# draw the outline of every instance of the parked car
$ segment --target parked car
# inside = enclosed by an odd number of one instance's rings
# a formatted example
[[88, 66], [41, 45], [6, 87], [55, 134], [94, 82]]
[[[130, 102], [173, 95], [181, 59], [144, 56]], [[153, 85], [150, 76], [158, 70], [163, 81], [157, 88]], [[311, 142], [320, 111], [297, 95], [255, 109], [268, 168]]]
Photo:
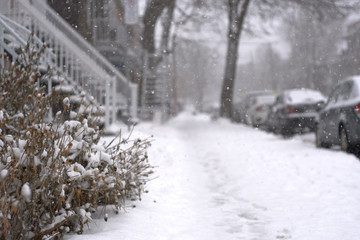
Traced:
[[267, 121], [269, 114], [271, 110], [271, 107], [274, 103], [276, 99], [276, 95], [274, 94], [269, 94], [267, 95], [259, 95], [254, 97], [253, 99], [253, 103], [249, 108], [247, 112], [252, 125], [255, 127], [259, 127], [260, 128], [264, 127], [264, 126]]
[[316, 139], [316, 145], [319, 147], [329, 147], [333, 145], [340, 145], [342, 150], [347, 151], [352, 151], [359, 147], [360, 141], [360, 76], [355, 76], [347, 79], [336, 85], [331, 93], [325, 106], [320, 112], [317, 120]]
[[276, 133], [286, 136], [291, 135], [298, 133], [302, 133], [314, 131], [316, 126], [316, 119], [318, 112], [324, 104], [326, 99], [323, 94], [318, 91], [313, 90], [309, 89], [293, 89], [291, 90], [287, 90], [280, 94], [277, 98], [272, 108], [269, 118], [268, 124], [270, 129]]
[[256, 97], [258, 96], [262, 96], [273, 95], [273, 93], [269, 91], [254, 91], [248, 93], [242, 97], [240, 101], [235, 104], [234, 103], [233, 109], [234, 107], [234, 114], [233, 119], [237, 122], [245, 123], [247, 124], [251, 124], [251, 120], [248, 111], [250, 107], [256, 103]]

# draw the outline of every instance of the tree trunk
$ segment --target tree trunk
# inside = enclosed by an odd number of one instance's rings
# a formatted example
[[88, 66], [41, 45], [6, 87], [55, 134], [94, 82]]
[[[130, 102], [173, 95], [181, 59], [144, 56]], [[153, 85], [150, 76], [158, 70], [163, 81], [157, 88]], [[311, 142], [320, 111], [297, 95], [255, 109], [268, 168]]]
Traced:
[[[162, 46], [163, 50], [167, 50], [170, 31], [175, 4], [175, 0], [150, 0], [147, 5], [144, 15], [143, 20], [144, 27], [143, 32], [143, 36], [144, 62], [142, 78], [140, 83], [141, 87], [141, 91], [139, 95], [141, 100], [142, 117], [150, 119], [151, 118], [155, 108], [158, 108], [162, 103], [162, 98], [159, 94], [156, 88], [159, 83], [157, 77], [156, 72], [157, 66], [162, 59], [162, 55], [165, 51], [157, 51], [155, 41], [155, 26], [164, 11], [167, 10], [167, 23], [165, 23], [164, 31], [162, 38]], [[156, 56], [156, 52], [160, 53]]]
[[238, 53], [238, 49], [240, 37], [242, 30], [245, 17], [251, 0], [228, 0], [229, 14], [228, 37], [227, 51], [226, 62], [223, 83], [221, 97], [220, 112], [220, 116], [227, 118], [232, 118], [233, 114], [233, 102], [234, 84], [236, 73]]
[[225, 69], [223, 82], [221, 98], [221, 109], [220, 116], [228, 118], [232, 118], [232, 103], [234, 88], [234, 80], [236, 72], [237, 58], [238, 56], [237, 51], [238, 53], [238, 48], [239, 38], [229, 38], [228, 41], [227, 49], [227, 53]]
[[164, 17], [162, 22], [163, 30], [162, 35], [160, 48], [161, 48], [162, 53], [168, 53], [169, 49], [169, 45], [170, 39], [169, 41], [171, 29], [175, 6], [175, 1], [171, 1], [167, 7], [165, 16]]
[[170, 9], [174, 7], [175, 3], [175, 0], [151, 0], [148, 5], [145, 12], [143, 19], [144, 26], [143, 35], [143, 45], [144, 49], [148, 51], [149, 54], [153, 54], [155, 51], [155, 41], [154, 36], [156, 23], [158, 19], [161, 15], [164, 9], [170, 7]]

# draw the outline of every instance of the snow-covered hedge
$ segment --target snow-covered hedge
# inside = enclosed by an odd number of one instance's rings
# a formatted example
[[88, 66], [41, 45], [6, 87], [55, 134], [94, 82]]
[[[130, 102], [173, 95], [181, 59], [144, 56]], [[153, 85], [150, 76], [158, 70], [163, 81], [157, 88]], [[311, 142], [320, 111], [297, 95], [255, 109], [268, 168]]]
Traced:
[[[66, 232], [74, 232], [81, 233], [85, 224], [91, 221], [91, 214], [100, 206], [112, 205], [110, 209], [117, 211], [123, 209], [126, 199], [138, 199], [144, 190], [144, 186], [152, 172], [152, 168], [148, 162], [146, 150], [150, 145], [149, 139], [130, 141], [126, 139], [121, 139], [107, 146], [99, 145], [101, 134], [97, 119], [102, 113], [82, 92], [72, 93], [62, 99], [61, 110], [50, 117], [50, 108], [56, 109], [55, 105], [59, 102], [60, 92], [54, 88], [51, 93], [47, 94], [44, 87], [39, 87], [51, 74], [41, 75], [38, 70], [39, 60], [43, 50], [35, 51], [28, 45], [19, 60], [5, 67], [0, 65], [0, 228], [0, 239], [48, 239], [60, 237]], [[72, 108], [72, 99], [77, 99], [77, 109]]]

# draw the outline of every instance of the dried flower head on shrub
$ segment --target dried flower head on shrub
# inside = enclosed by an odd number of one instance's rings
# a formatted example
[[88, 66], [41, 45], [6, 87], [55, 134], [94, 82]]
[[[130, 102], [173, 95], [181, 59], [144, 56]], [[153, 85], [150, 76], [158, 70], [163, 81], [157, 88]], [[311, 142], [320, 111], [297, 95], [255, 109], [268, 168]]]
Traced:
[[60, 86], [68, 86], [63, 84], [48, 90], [46, 84], [52, 78], [56, 78], [50, 69], [41, 74], [39, 70], [39, 62], [45, 46], [37, 50], [28, 44], [16, 61], [11, 64], [6, 56], [0, 56], [5, 62], [0, 68], [0, 239], [44, 239], [59, 238], [66, 232], [82, 233], [84, 225], [91, 221], [91, 214], [100, 206], [109, 206], [117, 212], [125, 206], [125, 199], [139, 199], [153, 167], [148, 163], [147, 149], [150, 145], [149, 139], [130, 142], [121, 138], [109, 146], [99, 145], [101, 134], [100, 125], [103, 112], [85, 93], [75, 87], [65, 96]]

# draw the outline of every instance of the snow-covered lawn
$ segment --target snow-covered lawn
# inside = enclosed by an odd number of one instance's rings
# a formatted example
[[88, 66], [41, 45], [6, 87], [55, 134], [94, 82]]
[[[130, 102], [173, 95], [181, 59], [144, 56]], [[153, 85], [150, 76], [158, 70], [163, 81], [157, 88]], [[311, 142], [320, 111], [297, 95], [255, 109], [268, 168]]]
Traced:
[[112, 239], [133, 240], [192, 239], [196, 240], [223, 239], [255, 239], [346, 240], [360, 239], [360, 162], [355, 156], [335, 150], [317, 149], [314, 144], [314, 138], [312, 134], [286, 139], [238, 124], [233, 124], [225, 120], [210, 121], [209, 117], [202, 115], [193, 116], [189, 113], [184, 113], [164, 126], [155, 126], [151, 124], [139, 124], [132, 137], [154, 135], [155, 140], [149, 151], [150, 160], [156, 167], [156, 178], [148, 184], [147, 188], [150, 192], [144, 195], [141, 202], [128, 202], [127, 212], [116, 215], [111, 213], [107, 224], [100, 218], [95, 220], [83, 235], [67, 235], [65, 239]]

